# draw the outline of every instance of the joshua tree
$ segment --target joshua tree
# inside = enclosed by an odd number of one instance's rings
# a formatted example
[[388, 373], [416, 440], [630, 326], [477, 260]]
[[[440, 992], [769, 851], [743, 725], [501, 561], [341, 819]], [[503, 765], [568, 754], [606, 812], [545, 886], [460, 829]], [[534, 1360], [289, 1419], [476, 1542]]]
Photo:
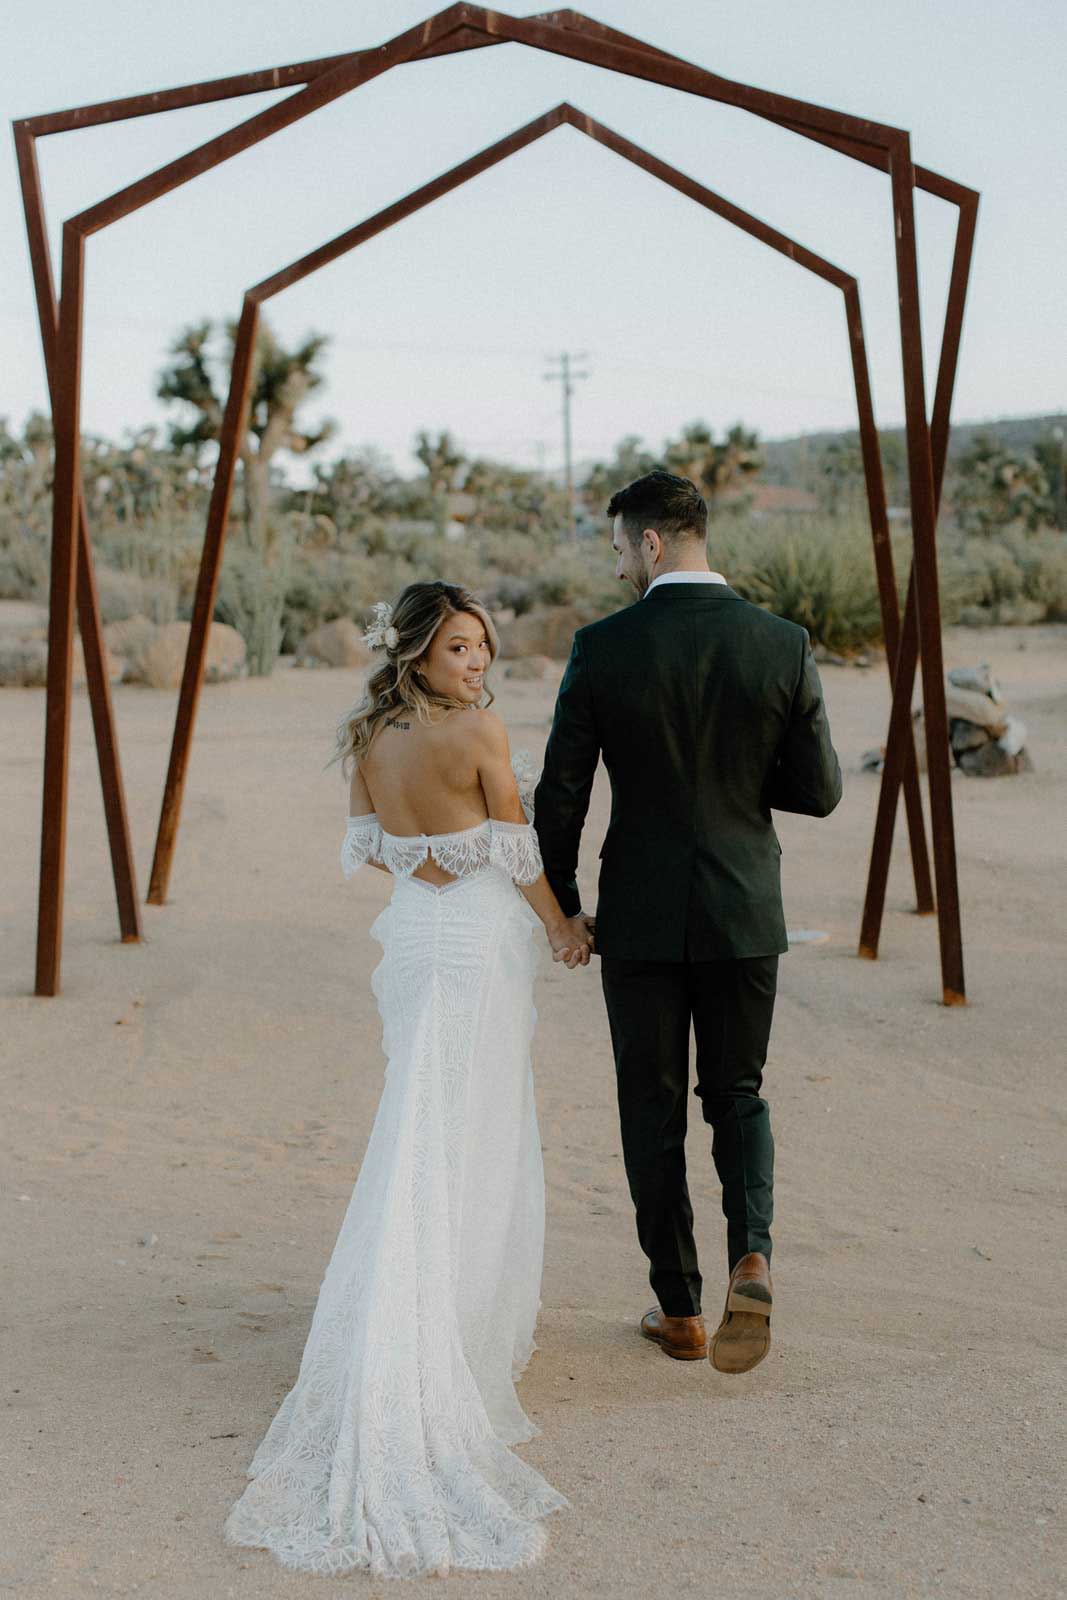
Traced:
[[848, 433], [830, 439], [823, 445], [819, 459], [822, 496], [827, 510], [832, 517], [847, 509], [851, 510], [864, 486], [863, 461], [858, 433]]
[[1017, 453], [1003, 447], [995, 437], [979, 433], [969, 448], [956, 463], [955, 507], [958, 521], [965, 531], [978, 534], [989, 534], [1012, 522], [1021, 523], [1029, 532], [1054, 522], [1054, 509], [1049, 480], [1037, 455]]
[[[297, 348], [285, 350], [264, 319], [261, 323], [255, 347], [249, 425], [240, 450], [248, 544], [261, 551], [266, 548], [271, 464], [280, 449], [303, 455], [332, 437], [336, 425], [327, 419], [316, 430], [304, 431], [296, 425], [296, 413], [309, 395], [322, 386], [324, 378], [316, 363], [328, 343], [328, 337], [309, 333]], [[195, 412], [190, 424], [171, 424], [171, 444], [178, 450], [192, 449], [198, 460], [203, 446], [219, 438], [224, 404], [215, 387], [206, 350], [213, 330], [209, 319], [184, 328], [170, 348], [172, 362], [161, 373], [156, 394], [163, 400], [181, 402]], [[237, 325], [231, 321], [224, 325], [232, 361]]]
[[450, 433], [446, 429], [434, 437], [422, 430], [416, 436], [415, 455], [426, 471], [438, 528], [442, 532], [448, 519], [448, 494], [453, 489], [457, 472], [467, 459]]
[[596, 462], [591, 468], [582, 488], [583, 497], [595, 518], [599, 518], [614, 493], [632, 481], [662, 464], [644, 448], [640, 435], [626, 435], [616, 446], [611, 462]]
[[462, 488], [475, 501], [470, 526], [479, 531], [519, 532], [525, 534], [544, 534], [559, 538], [569, 530], [568, 506], [565, 491], [541, 473], [478, 457], [468, 465]]
[[[310, 334], [294, 350], [285, 350], [265, 321], [260, 324], [254, 355], [248, 428], [240, 446], [245, 518], [245, 548], [230, 551], [220, 577], [217, 608], [223, 618], [237, 627], [246, 641], [250, 673], [269, 676], [280, 648], [285, 600], [293, 556], [292, 528], [272, 528], [269, 518], [272, 460], [282, 450], [305, 455], [334, 434], [334, 424], [328, 420], [312, 432], [298, 428], [295, 415], [307, 397], [324, 383], [316, 364], [328, 341], [325, 336]], [[179, 451], [191, 451], [198, 462], [203, 445], [219, 439], [224, 407], [214, 384], [207, 351], [213, 325], [207, 320], [184, 328], [171, 347], [172, 363], [160, 374], [157, 396], [192, 408], [193, 420], [187, 425], [171, 425], [171, 444]], [[225, 326], [231, 362], [238, 324], [229, 321]]]
[[706, 495], [712, 508], [725, 491], [736, 486], [740, 480], [756, 473], [764, 463], [757, 434], [738, 423], [732, 426], [721, 441], [716, 442], [712, 431], [703, 422], [697, 421], [686, 426], [677, 441], [669, 441], [665, 449], [666, 462], [669, 469], [696, 482]]

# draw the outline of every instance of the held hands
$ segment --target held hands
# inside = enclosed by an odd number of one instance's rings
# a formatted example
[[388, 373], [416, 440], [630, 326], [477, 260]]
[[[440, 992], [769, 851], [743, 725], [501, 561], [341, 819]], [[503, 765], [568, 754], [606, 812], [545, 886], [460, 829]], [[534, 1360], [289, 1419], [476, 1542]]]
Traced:
[[588, 965], [590, 954], [594, 952], [595, 919], [580, 913], [574, 917], [563, 921], [548, 931], [548, 939], [553, 952], [553, 962], [565, 962], [569, 969]]

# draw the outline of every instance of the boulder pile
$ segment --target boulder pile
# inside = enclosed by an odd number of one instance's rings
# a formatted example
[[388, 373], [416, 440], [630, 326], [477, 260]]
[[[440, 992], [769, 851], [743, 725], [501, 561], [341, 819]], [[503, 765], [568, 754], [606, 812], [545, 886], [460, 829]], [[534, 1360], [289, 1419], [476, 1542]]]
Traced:
[[1026, 748], [1027, 729], [1021, 719], [1008, 713], [999, 687], [987, 662], [975, 668], [955, 668], [948, 673], [946, 683], [946, 701], [951, 749], [957, 766], [968, 775], [985, 777], [1007, 775], [1033, 770], [1033, 764]]
[[[987, 662], [977, 667], [954, 668], [947, 674], [945, 690], [951, 752], [956, 766], [969, 776], [992, 777], [1033, 771], [1033, 763], [1026, 748], [1027, 730], [1022, 720], [1008, 712], [999, 686]], [[919, 771], [927, 770], [923, 711], [919, 709], [913, 712], [913, 727]], [[884, 764], [885, 746], [866, 751], [861, 760], [861, 770], [880, 771]]]

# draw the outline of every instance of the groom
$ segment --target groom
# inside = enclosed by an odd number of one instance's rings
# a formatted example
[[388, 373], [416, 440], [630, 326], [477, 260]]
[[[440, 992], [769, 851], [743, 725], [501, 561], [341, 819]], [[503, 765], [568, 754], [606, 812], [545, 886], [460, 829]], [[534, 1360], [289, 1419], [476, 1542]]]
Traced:
[[708, 1125], [726, 1220], [729, 1282], [723, 1316], [711, 1340], [710, 1359], [720, 1372], [746, 1371], [764, 1357], [770, 1344], [773, 1146], [768, 1103], [759, 1095], [772, 1020], [779, 954], [788, 948], [780, 891], [780, 852], [771, 809], [826, 817], [841, 799], [841, 777], [806, 630], [744, 601], [706, 561], [706, 504], [690, 480], [655, 470], [615, 494], [609, 503], [617, 577], [633, 587], [639, 602], [577, 632], [560, 689], [535, 802], [535, 825], [549, 881], [566, 915], [583, 916], [575, 869], [597, 760], [602, 756], [611, 782], [611, 817], [603, 846], [594, 934], [615, 1057], [623, 1152], [639, 1237], [658, 1304], [642, 1319], [641, 1331], [677, 1359], [697, 1359], [709, 1354], [685, 1162], [690, 1028], [696, 1041], [696, 1094]]

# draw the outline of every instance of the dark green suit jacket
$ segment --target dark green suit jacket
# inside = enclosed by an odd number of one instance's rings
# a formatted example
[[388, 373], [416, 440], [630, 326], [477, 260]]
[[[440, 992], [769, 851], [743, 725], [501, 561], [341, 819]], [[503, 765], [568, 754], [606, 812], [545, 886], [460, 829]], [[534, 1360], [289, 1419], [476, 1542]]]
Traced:
[[684, 582], [661, 585], [621, 612], [578, 630], [560, 688], [535, 803], [535, 825], [549, 882], [568, 916], [581, 909], [576, 877], [579, 844], [598, 758], [602, 756], [611, 782], [611, 817], [602, 852], [595, 944], [603, 957], [669, 961], [735, 958], [777, 954], [788, 948], [780, 888], [780, 847], [772, 821], [771, 808], [817, 816], [831, 813], [841, 796], [841, 779], [807, 631], [746, 601], [726, 584]]

